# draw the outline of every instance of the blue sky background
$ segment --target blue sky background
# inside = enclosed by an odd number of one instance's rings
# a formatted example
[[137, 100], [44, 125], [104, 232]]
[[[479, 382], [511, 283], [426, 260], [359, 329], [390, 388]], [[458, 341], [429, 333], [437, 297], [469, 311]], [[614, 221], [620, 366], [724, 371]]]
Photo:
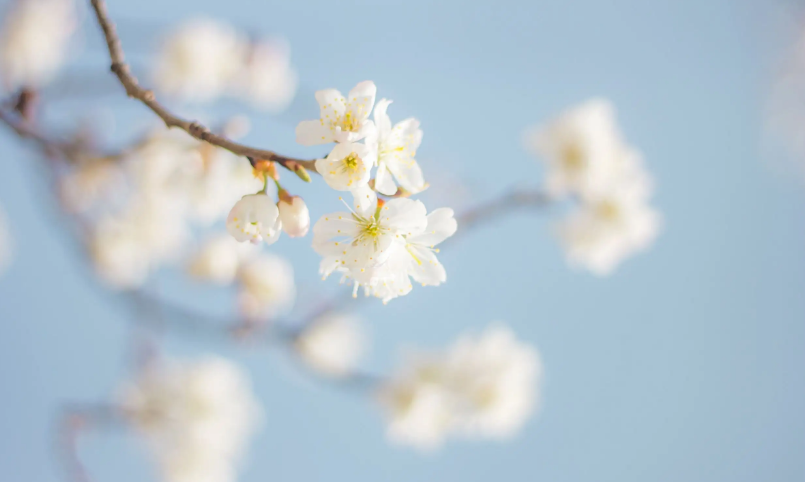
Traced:
[[[254, 441], [241, 481], [394, 481], [709, 482], [802, 481], [805, 477], [805, 351], [804, 191], [801, 178], [760, 154], [761, 111], [780, 34], [772, 32], [784, 7], [761, 0], [598, 1], [519, 1], [293, 2], [112, 0], [110, 6], [135, 67], [146, 66], [155, 31], [195, 12], [224, 19], [255, 32], [283, 34], [290, 40], [306, 96], [278, 121], [253, 111], [249, 142], [306, 158], [320, 153], [294, 144], [294, 123], [317, 114], [311, 91], [331, 86], [346, 90], [362, 79], [374, 79], [382, 96], [393, 98], [392, 119], [417, 115], [426, 131], [420, 160], [433, 185], [431, 200], [457, 180], [470, 187], [469, 198], [439, 201], [459, 207], [493, 197], [513, 185], [538, 185], [543, 171], [520, 147], [520, 131], [594, 95], [613, 99], [626, 137], [643, 151], [657, 184], [656, 204], [665, 217], [665, 229], [652, 250], [625, 263], [611, 278], [602, 279], [568, 268], [550, 230], [559, 213], [520, 213], [469, 234], [440, 255], [450, 278], [444, 287], [421, 289], [386, 306], [370, 302], [359, 307], [374, 338], [367, 366], [381, 370], [392, 368], [400, 345], [441, 346], [462, 332], [501, 319], [541, 351], [547, 370], [543, 409], [512, 442], [452, 442], [434, 456], [386, 444], [382, 419], [370, 400], [351, 392], [311, 383], [279, 353], [226, 342], [166, 336], [165, 350], [178, 356], [220, 352], [248, 368], [266, 411], [266, 427]], [[62, 481], [52, 456], [54, 415], [62, 402], [104, 400], [127, 374], [127, 351], [132, 333], [126, 315], [98, 289], [54, 216], [31, 152], [5, 133], [0, 136], [0, 200], [7, 209], [17, 242], [15, 264], [0, 280], [0, 470], [3, 480]], [[151, 120], [142, 108], [123, 98], [107, 74], [107, 59], [94, 24], [85, 21], [84, 50], [68, 72], [97, 83], [109, 94], [87, 102], [60, 101], [46, 116], [54, 123], [82, 114], [117, 121], [107, 132], [120, 137]], [[91, 434], [82, 441], [81, 454], [96, 481], [148, 481], [152, 470], [138, 441], [124, 432]], [[324, 294], [339, 291], [335, 281], [320, 283], [309, 237], [301, 241], [283, 237], [272, 249], [293, 259], [301, 289]], [[227, 312], [230, 300], [168, 274], [158, 279], [161, 291], [203, 311]], [[333, 191], [290, 181], [289, 188], [308, 199], [314, 217], [340, 207]], [[244, 107], [226, 102], [208, 115], [213, 118], [242, 111]]]

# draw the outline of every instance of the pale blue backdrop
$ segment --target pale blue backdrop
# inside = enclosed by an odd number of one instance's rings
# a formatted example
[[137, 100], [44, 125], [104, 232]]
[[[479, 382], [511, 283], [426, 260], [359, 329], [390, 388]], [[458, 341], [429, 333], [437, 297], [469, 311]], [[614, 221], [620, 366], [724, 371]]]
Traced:
[[[655, 204], [664, 213], [666, 229], [650, 252], [628, 261], [608, 280], [569, 269], [549, 230], [558, 213], [515, 215], [469, 235], [441, 254], [450, 280], [441, 288], [419, 289], [385, 307], [375, 302], [361, 308], [375, 340], [367, 365], [385, 370], [393, 365], [399, 344], [439, 346], [464, 330], [502, 319], [541, 351], [547, 369], [543, 411], [510, 443], [454, 442], [433, 456], [386, 444], [381, 418], [369, 401], [346, 390], [311, 383], [280, 355], [231, 343], [167, 336], [166, 347], [171, 354], [221, 353], [240, 361], [250, 372], [266, 410], [266, 426], [254, 442], [241, 481], [391, 481], [712, 482], [801, 481], [805, 479], [805, 296], [803, 179], [783, 174], [760, 155], [761, 109], [779, 37], [771, 32], [782, 6], [764, 0], [466, 1], [298, 1], [294, 2], [110, 0], [110, 9], [136, 68], [146, 65], [156, 32], [192, 12], [216, 16], [256, 32], [284, 34], [290, 40], [306, 96], [278, 121], [255, 114], [249, 142], [306, 157], [319, 153], [293, 144], [293, 123], [316, 115], [311, 91], [326, 87], [348, 89], [359, 80], [374, 79], [383, 95], [394, 99], [393, 118], [417, 115], [425, 130], [421, 164], [433, 176], [434, 191], [453, 177], [469, 186], [469, 202], [490, 198], [512, 184], [539, 184], [542, 168], [520, 149], [521, 128], [545, 119], [569, 105], [599, 94], [615, 101], [626, 136], [642, 150], [659, 186]], [[10, 481], [63, 481], [52, 457], [54, 413], [63, 401], [104, 400], [127, 373], [128, 318], [96, 288], [53, 215], [31, 154], [5, 132], [0, 137], [0, 198], [9, 214], [17, 242], [15, 263], [0, 281], [0, 479]], [[116, 135], [148, 122], [149, 114], [117, 93], [95, 25], [85, 20], [84, 53], [68, 70], [74, 77], [92, 79], [108, 94], [80, 109], [87, 114], [117, 115]], [[115, 432], [84, 437], [80, 452], [96, 481], [149, 481], [147, 457], [134, 438]], [[320, 283], [309, 241], [283, 239], [272, 248], [293, 258], [302, 288], [336, 291], [335, 281]], [[159, 286], [204, 310], [225, 311], [227, 299], [202, 300], [204, 289], [176, 292], [177, 276], [168, 276]], [[335, 196], [317, 186], [290, 185], [310, 201], [314, 215], [339, 208]], [[62, 101], [47, 113], [52, 122], [69, 118], [84, 104]], [[241, 106], [225, 102], [215, 114], [242, 112]]]

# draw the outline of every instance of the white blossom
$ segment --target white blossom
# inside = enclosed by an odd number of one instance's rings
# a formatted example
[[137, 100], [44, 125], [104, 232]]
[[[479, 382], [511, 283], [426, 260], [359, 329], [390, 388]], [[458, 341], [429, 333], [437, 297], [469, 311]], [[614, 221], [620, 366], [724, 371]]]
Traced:
[[234, 482], [238, 466], [247, 447], [248, 441], [262, 417], [260, 408], [252, 392], [248, 378], [236, 365], [222, 358], [211, 357], [193, 362], [158, 362], [145, 368], [136, 379], [124, 385], [120, 391], [119, 402], [128, 418], [143, 435], [159, 464], [164, 477], [169, 482]]
[[370, 81], [363, 81], [356, 85], [345, 98], [339, 90], [331, 89], [317, 91], [315, 96], [320, 108], [320, 119], [301, 122], [296, 129], [297, 142], [303, 145], [309, 146], [334, 142], [355, 142], [362, 139], [374, 131], [374, 124], [369, 118], [374, 105], [376, 93], [376, 85]]
[[651, 181], [638, 161], [634, 152], [628, 156], [630, 169], [626, 169], [605, 188], [588, 192], [579, 206], [559, 227], [559, 234], [565, 246], [568, 258], [571, 263], [585, 268], [601, 276], [609, 274], [624, 260], [630, 256], [647, 248], [655, 239], [661, 226], [661, 217], [649, 204], [648, 199], [651, 194]]
[[279, 209], [271, 198], [265, 194], [259, 193], [245, 196], [235, 204], [228, 215], [226, 223], [227, 231], [239, 242], [249, 241], [257, 245], [261, 240], [270, 245], [278, 239], [281, 232], [282, 225], [279, 215]]
[[[426, 209], [421, 202], [403, 198], [389, 201], [379, 209], [376, 194], [367, 187], [353, 191], [356, 211], [346, 218], [349, 213], [338, 213], [323, 217], [314, 228], [314, 247], [324, 258], [319, 269], [325, 278], [334, 272], [342, 273], [343, 280], [353, 283], [354, 295], [363, 286], [365, 294], [383, 299], [384, 304], [394, 298], [408, 294], [412, 289], [411, 278], [423, 285], [438, 285], [446, 280], [446, 274], [435, 253], [439, 251], [434, 247], [454, 234], [457, 228], [452, 209], [446, 208], [437, 209], [425, 217]], [[371, 236], [372, 232], [383, 233], [391, 218], [385, 219], [389, 207], [407, 210], [408, 229], [397, 229], [394, 237], [388, 234], [383, 238], [376, 239]], [[356, 223], [362, 226], [356, 229], [370, 233], [356, 235], [352, 241], [327, 241], [335, 236], [342, 240], [348, 231], [340, 226], [343, 221]], [[360, 258], [347, 259], [355, 250], [370, 249], [369, 261], [360, 262]], [[370, 250], [381, 248], [383, 252], [376, 255]], [[333, 227], [338, 232], [327, 237]], [[332, 225], [331, 218], [338, 222]]]
[[350, 191], [368, 184], [371, 174], [371, 170], [374, 165], [376, 157], [376, 151], [366, 144], [346, 142], [336, 145], [325, 159], [318, 159], [315, 164], [317, 172], [321, 174], [326, 183], [332, 188], [339, 191]]
[[306, 235], [310, 227], [310, 216], [309, 211], [303, 199], [298, 196], [289, 196], [283, 197], [281, 194], [281, 198], [278, 204], [279, 216], [282, 223], [282, 227], [286, 234], [291, 237], [302, 237]]
[[246, 46], [243, 40], [231, 26], [206, 18], [195, 18], [187, 21], [176, 29], [165, 41], [162, 47], [154, 76], [158, 88], [166, 93], [191, 101], [203, 102], [211, 100], [222, 94], [228, 87], [233, 78], [242, 68], [246, 54]]
[[377, 171], [375, 181], [375, 189], [382, 194], [391, 195], [396, 194], [397, 188], [394, 179], [406, 190], [410, 193], [418, 193], [425, 189], [426, 185], [420, 168], [415, 159], [416, 151], [421, 143], [423, 134], [419, 126], [419, 121], [412, 118], [406, 119], [393, 126], [387, 113], [387, 109], [391, 101], [386, 99], [379, 100], [374, 109], [374, 118], [376, 126], [376, 134], [369, 142], [377, 142]]
[[315, 320], [309, 326], [305, 327], [295, 344], [298, 352], [306, 363], [318, 371], [333, 376], [342, 376], [347, 375], [354, 369], [363, 353], [365, 343], [364, 336], [356, 319], [349, 315], [326, 315]]
[[236, 241], [228, 234], [223, 234], [208, 239], [190, 259], [187, 268], [190, 275], [198, 279], [215, 283], [221, 285], [231, 284], [235, 279], [242, 262], [248, 260], [250, 256], [254, 255], [256, 247], [249, 243], [240, 243]]
[[104, 160], [90, 160], [80, 164], [72, 171], [66, 174], [60, 179], [59, 188], [60, 198], [66, 208], [72, 212], [83, 213], [89, 210], [99, 202], [114, 195], [114, 191], [123, 189], [126, 182], [125, 173], [117, 163]]
[[253, 319], [272, 318], [282, 314], [292, 307], [296, 293], [293, 269], [290, 263], [286, 260], [273, 254], [263, 253], [250, 258], [240, 266], [237, 277], [240, 289], [238, 296], [241, 312], [248, 318]]
[[233, 93], [258, 106], [272, 112], [280, 112], [286, 109], [295, 96], [298, 86], [298, 76], [290, 63], [290, 48], [288, 42], [283, 39], [270, 39], [254, 43], [249, 46], [243, 70], [233, 79], [232, 88]]
[[5, 17], [0, 35], [0, 69], [5, 88], [10, 91], [22, 87], [38, 88], [50, 81], [66, 59], [71, 37], [75, 29], [76, 23], [75, 5], [72, 0], [16, 0], [11, 5]]
[[568, 110], [546, 126], [530, 129], [525, 135], [525, 141], [528, 148], [543, 159], [547, 166], [546, 187], [551, 194], [557, 196], [568, 194], [583, 194], [592, 189], [596, 189], [611, 173], [614, 164], [618, 162], [623, 146], [620, 134], [615, 119], [614, 108], [609, 101], [602, 99], [594, 99]]
[[513, 436], [534, 412], [538, 405], [542, 371], [541, 361], [535, 349], [518, 341], [508, 328], [501, 325], [493, 325], [479, 336], [463, 336], [444, 351], [411, 359], [381, 390], [379, 399], [389, 417], [388, 434], [392, 441], [428, 450], [438, 448], [449, 436], [460, 437], [501, 439]]

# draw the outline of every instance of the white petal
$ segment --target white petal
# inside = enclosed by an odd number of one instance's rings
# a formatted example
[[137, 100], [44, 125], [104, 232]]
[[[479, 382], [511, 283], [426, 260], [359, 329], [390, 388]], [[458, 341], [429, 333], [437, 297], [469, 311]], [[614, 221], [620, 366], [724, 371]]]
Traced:
[[332, 130], [320, 120], [301, 121], [296, 128], [296, 142], [302, 145], [309, 146], [334, 142], [334, 138]]
[[320, 118], [327, 123], [327, 120], [333, 121], [338, 117], [344, 114], [346, 110], [345, 105], [345, 100], [342, 93], [335, 89], [326, 89], [315, 92], [315, 96], [320, 108]]
[[421, 202], [405, 198], [394, 199], [386, 203], [381, 212], [380, 216], [380, 220], [383, 225], [392, 229], [398, 234], [412, 236], [421, 233], [427, 225], [426, 208]]
[[408, 243], [418, 244], [430, 247], [438, 244], [454, 234], [457, 229], [457, 222], [454, 217], [454, 211], [450, 208], [439, 208], [430, 213], [427, 217], [427, 225], [424, 232], [408, 239]]
[[425, 189], [425, 183], [421, 169], [414, 159], [388, 163], [388, 168], [402, 187], [412, 193], [418, 193]]
[[378, 167], [375, 180], [375, 189], [382, 194], [389, 196], [393, 195], [397, 192], [397, 187], [392, 178], [391, 173], [386, 165], [384, 164]]
[[379, 136], [383, 138], [389, 134], [391, 130], [391, 122], [389, 117], [387, 114], [387, 108], [393, 101], [386, 99], [382, 99], [376, 103], [374, 110], [374, 120], [377, 127]]
[[354, 199], [354, 206], [356, 213], [360, 216], [367, 218], [373, 216], [377, 207], [377, 195], [367, 184], [353, 190], [352, 191]]
[[358, 84], [351, 90], [347, 99], [347, 112], [351, 112], [355, 119], [360, 120], [367, 119], [371, 113], [375, 101], [376, 93], [376, 85], [371, 81], [363, 81]]
[[409, 245], [408, 248], [413, 258], [410, 270], [411, 277], [421, 284], [435, 286], [440, 284], [446, 280], [446, 273], [444, 268], [439, 262], [433, 251], [423, 248]]

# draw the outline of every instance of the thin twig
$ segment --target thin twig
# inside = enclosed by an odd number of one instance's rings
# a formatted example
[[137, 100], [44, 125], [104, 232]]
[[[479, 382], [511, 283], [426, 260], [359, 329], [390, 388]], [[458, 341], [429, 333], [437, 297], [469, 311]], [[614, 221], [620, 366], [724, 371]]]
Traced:
[[61, 410], [57, 427], [57, 451], [60, 461], [65, 467], [71, 482], [91, 482], [91, 479], [78, 454], [78, 437], [89, 428], [106, 428], [119, 424], [123, 420], [118, 410], [110, 405], [88, 405], [84, 404], [78, 405], [74, 404], [65, 407]]
[[125, 89], [127, 95], [132, 98], [137, 99], [162, 119], [168, 128], [176, 127], [186, 132], [193, 137], [197, 139], [227, 150], [237, 155], [243, 156], [253, 160], [265, 160], [277, 162], [286, 168], [296, 173], [302, 168], [308, 171], [316, 172], [314, 160], [302, 160], [281, 155], [271, 151], [246, 146], [235, 142], [221, 135], [214, 134], [210, 129], [195, 121], [189, 121], [177, 116], [156, 100], [156, 96], [152, 90], [143, 88], [132, 74], [128, 65], [125, 60], [121, 42], [117, 35], [115, 26], [108, 16], [105, 2], [101, 0], [91, 0], [91, 4], [95, 12], [97, 20], [105, 37], [111, 61], [111, 69]]

